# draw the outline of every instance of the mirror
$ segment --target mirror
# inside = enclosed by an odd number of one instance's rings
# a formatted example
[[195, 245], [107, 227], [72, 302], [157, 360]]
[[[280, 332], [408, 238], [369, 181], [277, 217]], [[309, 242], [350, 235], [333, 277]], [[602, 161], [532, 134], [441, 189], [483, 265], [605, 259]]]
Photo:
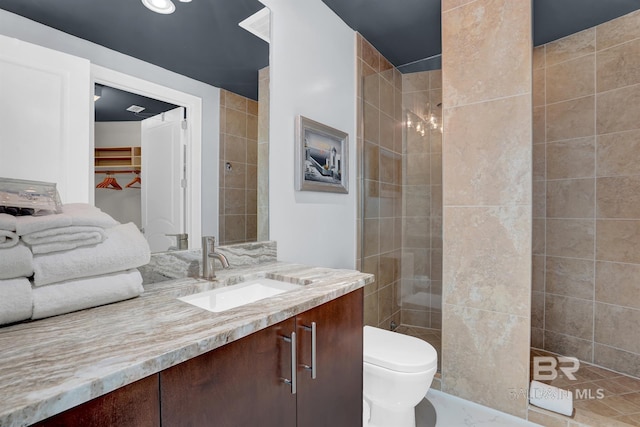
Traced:
[[[259, 93], [257, 101], [220, 89], [219, 204], [219, 244], [224, 245], [264, 240], [268, 240], [268, 107], [269, 68], [259, 70]], [[129, 146], [140, 146], [141, 123], [160, 113], [174, 109], [177, 105], [137, 94], [132, 90], [121, 90], [108, 85], [97, 85], [102, 97], [95, 101], [95, 139], [96, 156], [118, 156], [106, 148], [110, 147], [125, 148]], [[127, 189], [115, 191], [109, 188], [97, 188], [95, 195], [95, 205], [122, 222], [133, 221], [147, 235], [148, 231], [142, 218], [142, 191]], [[161, 226], [169, 228], [156, 234], [156, 239], [148, 239], [153, 253], [186, 248], [180, 244], [180, 234], [188, 233], [189, 249], [200, 237], [186, 231], [186, 225], [172, 228], [166, 222]], [[125, 185], [136, 177], [136, 167], [110, 167], [109, 159], [95, 159], [102, 164], [96, 167], [96, 185], [100, 185], [107, 177], [107, 172], [115, 172], [112, 177], [117, 181], [121, 177]], [[132, 105], [146, 108], [139, 112], [125, 110]], [[141, 150], [141, 159], [146, 159], [145, 150]], [[114, 111], [114, 103], [118, 105], [118, 111]], [[118, 98], [116, 103], [108, 98]], [[174, 173], [180, 174], [179, 166]], [[143, 181], [141, 189], [147, 187]], [[143, 170], [140, 176], [146, 175]], [[161, 191], [157, 197], [163, 196]]]
[[121, 223], [133, 222], [143, 233], [148, 242], [152, 252], [163, 252], [168, 250], [187, 249], [185, 207], [186, 189], [180, 185], [185, 173], [182, 145], [190, 145], [189, 134], [183, 129], [182, 122], [187, 119], [185, 108], [108, 86], [96, 84], [94, 90], [94, 139], [95, 205]]
[[[192, 168], [194, 176], [188, 177], [189, 184], [199, 184], [186, 198], [186, 209], [191, 209], [191, 215], [187, 215], [187, 226], [192, 228], [189, 241], [195, 249], [200, 246], [201, 234], [220, 236], [219, 216], [222, 211], [219, 205], [218, 185], [214, 189], [209, 183], [218, 182], [221, 175], [218, 171], [221, 146], [217, 144], [222, 126], [220, 118], [220, 96], [215, 84], [206, 84], [185, 76], [189, 73], [180, 74], [117, 52], [71, 35], [73, 32], [62, 32], [0, 9], [3, 22], [2, 34], [9, 39], [13, 38], [73, 57], [76, 61], [70, 66], [78, 68], [78, 76], [72, 75], [72, 81], [79, 82], [87, 93], [96, 82], [149, 96], [150, 88], [134, 83], [132, 79], [143, 79], [155, 87], [162, 87], [167, 95], [158, 99], [186, 107], [188, 112], [191, 106], [176, 99], [183, 95], [197, 98], [200, 114], [190, 131], [199, 137], [198, 153], [187, 160], [187, 165]], [[60, 188], [70, 189], [63, 200], [72, 201], [84, 201], [104, 176], [95, 177], [86, 160], [87, 150], [78, 144], [93, 140], [94, 133], [93, 126], [89, 126], [93, 110], [89, 111], [88, 105], [92, 105], [86, 93], [74, 107], [79, 109], [63, 113], [71, 119], [71, 125], [64, 124], [74, 137], [73, 144], [65, 142], [66, 137], [54, 140], [50, 137], [65, 134], [40, 131], [46, 137], [33, 139], [50, 146], [47, 150], [65, 154], [67, 158], [51, 163], [53, 156], [41, 156], [47, 173], [40, 173], [41, 167], [30, 167], [29, 173], [33, 175], [35, 170], [40, 180], [47, 180], [46, 175], [51, 177], [50, 181], [61, 182]], [[257, 201], [251, 205], [256, 238], [258, 236]], [[23, 149], [25, 160], [22, 167], [32, 164], [31, 156]], [[46, 84], [34, 85], [32, 79], [24, 78], [25, 86], [31, 80], [31, 86], [40, 88]], [[69, 166], [83, 163], [85, 169], [81, 170], [76, 167], [70, 172]], [[253, 160], [257, 177], [258, 162], [256, 153]], [[34, 104], [28, 100], [43, 98], [30, 95], [24, 102]], [[207, 159], [218, 164], [214, 167], [208, 167]], [[81, 121], [85, 124], [79, 132], [77, 124]], [[122, 75], [126, 83], [116, 83]], [[258, 195], [257, 183], [252, 190]], [[40, 59], [48, 55], [32, 55]], [[88, 202], [95, 201], [93, 194]], [[232, 26], [237, 27], [237, 21], [233, 21]], [[100, 180], [94, 184], [94, 178]], [[259, 235], [266, 238], [264, 232]], [[241, 239], [248, 240], [246, 235]], [[18, 139], [12, 139], [11, 144]], [[44, 152], [41, 146], [39, 151]]]

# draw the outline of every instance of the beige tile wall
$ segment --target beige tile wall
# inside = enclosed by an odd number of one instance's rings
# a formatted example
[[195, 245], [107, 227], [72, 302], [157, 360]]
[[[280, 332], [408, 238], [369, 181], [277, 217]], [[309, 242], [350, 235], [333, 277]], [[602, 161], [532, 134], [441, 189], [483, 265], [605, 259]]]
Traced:
[[509, 392], [527, 390], [529, 373], [531, 268], [532, 190], [532, 133], [531, 2], [507, 0], [442, 0], [444, 138], [443, 145], [443, 263], [442, 390], [523, 418], [527, 417], [527, 399], [511, 399]]
[[220, 226], [220, 244], [228, 244], [255, 241], [257, 234], [257, 200], [258, 126], [258, 102], [222, 89], [220, 93], [220, 200], [219, 204]]
[[571, 356], [631, 375], [640, 376], [640, 275], [640, 102], [640, 11], [628, 15], [537, 48], [534, 52], [534, 209], [534, 237], [532, 313], [532, 346]]
[[365, 287], [365, 324], [388, 329], [392, 321], [400, 325], [400, 288], [402, 229], [402, 132], [401, 75], [370, 43], [357, 33], [358, 73], [359, 77], [358, 104], [359, 129], [357, 142], [359, 165], [358, 171], [359, 191], [364, 191], [359, 198], [364, 203], [359, 203], [358, 222], [359, 241], [363, 241], [364, 245], [358, 245], [358, 258], [362, 270], [376, 275], [376, 282]]
[[403, 225], [401, 302], [402, 306], [401, 318], [402, 324], [437, 329], [441, 329], [442, 261], [442, 75], [440, 70], [436, 70], [402, 75], [403, 130], [404, 134], [403, 163]]
[[269, 133], [269, 120], [270, 92], [269, 87], [270, 81], [269, 66], [259, 70], [258, 105], [258, 150], [257, 154], [258, 158], [257, 163], [258, 168], [257, 219], [257, 241], [263, 241], [269, 240]]

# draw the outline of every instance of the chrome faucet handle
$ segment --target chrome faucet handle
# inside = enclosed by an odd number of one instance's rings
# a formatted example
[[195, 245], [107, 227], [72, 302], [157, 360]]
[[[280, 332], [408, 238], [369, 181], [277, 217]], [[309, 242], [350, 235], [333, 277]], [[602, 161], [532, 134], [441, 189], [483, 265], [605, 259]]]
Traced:
[[208, 252], [212, 252], [214, 251], [215, 243], [215, 236], [202, 236], [202, 247], [207, 249]]
[[188, 234], [186, 233], [178, 233], [176, 234], [165, 234], [165, 236], [170, 237], [176, 237], [176, 249], [179, 250], [184, 250], [188, 249]]
[[215, 279], [215, 274], [211, 261], [209, 254], [215, 252], [215, 236], [202, 236], [202, 278], [209, 280]]
[[224, 269], [230, 268], [229, 262], [224, 254], [215, 252], [215, 236], [202, 236], [202, 277], [208, 280], [212, 280], [216, 278], [214, 264], [214, 259], [218, 259]]

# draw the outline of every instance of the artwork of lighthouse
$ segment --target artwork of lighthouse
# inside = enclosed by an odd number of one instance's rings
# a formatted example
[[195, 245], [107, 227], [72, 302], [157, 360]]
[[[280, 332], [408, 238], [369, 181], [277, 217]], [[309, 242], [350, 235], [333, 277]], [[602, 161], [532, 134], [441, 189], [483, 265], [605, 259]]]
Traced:
[[297, 163], [296, 168], [296, 187], [299, 190], [326, 191], [348, 193], [347, 180], [347, 134], [304, 117], [298, 116], [296, 138]]

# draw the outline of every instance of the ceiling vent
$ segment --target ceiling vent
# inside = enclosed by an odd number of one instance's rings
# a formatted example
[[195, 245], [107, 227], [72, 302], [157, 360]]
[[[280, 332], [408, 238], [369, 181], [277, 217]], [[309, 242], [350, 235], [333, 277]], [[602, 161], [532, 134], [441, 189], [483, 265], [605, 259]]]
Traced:
[[238, 25], [258, 37], [270, 44], [270, 11], [266, 6], [264, 8], [240, 22]]
[[139, 113], [145, 110], [145, 107], [143, 107], [135, 105], [131, 105], [130, 107], [126, 108], [126, 110], [135, 113]]

